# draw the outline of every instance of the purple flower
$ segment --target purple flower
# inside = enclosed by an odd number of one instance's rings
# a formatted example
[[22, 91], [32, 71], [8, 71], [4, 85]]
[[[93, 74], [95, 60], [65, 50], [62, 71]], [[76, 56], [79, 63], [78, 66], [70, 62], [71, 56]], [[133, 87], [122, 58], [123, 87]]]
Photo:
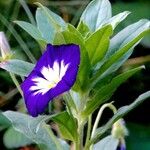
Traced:
[[50, 101], [55, 97], [69, 90], [73, 85], [76, 79], [77, 74], [80, 61], [80, 51], [79, 46], [74, 44], [55, 46], [48, 44], [46, 50], [37, 63], [33, 70], [23, 83], [22, 83], [21, 87], [23, 91], [24, 95], [25, 103], [29, 113], [30, 114], [34, 117], [39, 116], [37, 115], [43, 113], [49, 102]]
[[126, 150], [125, 146], [122, 146], [121, 145], [120, 150]]
[[119, 148], [116, 150], [126, 150], [126, 148], [125, 144], [120, 144]]

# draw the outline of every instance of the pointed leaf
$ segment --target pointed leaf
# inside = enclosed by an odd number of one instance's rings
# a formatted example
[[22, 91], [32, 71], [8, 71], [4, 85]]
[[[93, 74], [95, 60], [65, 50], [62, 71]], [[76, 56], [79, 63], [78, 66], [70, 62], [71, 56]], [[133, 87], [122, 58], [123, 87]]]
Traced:
[[69, 24], [68, 23], [67, 29], [68, 31], [74, 33], [72, 34], [76, 34], [80, 39], [83, 39], [82, 35], [73, 25]]
[[52, 132], [50, 128], [44, 121], [50, 118], [50, 116], [41, 116], [34, 118], [25, 114], [23, 114], [18, 112], [8, 111], [7, 111], [2, 114], [7, 117], [11, 122], [14, 128], [18, 131], [22, 133], [30, 139], [34, 141], [36, 143], [40, 145], [44, 145], [45, 149], [46, 150], [51, 150], [49, 149], [56, 150], [63, 150], [62, 145], [61, 147], [60, 143], [56, 138]]
[[[133, 39], [131, 41], [131, 37], [130, 36], [128, 40], [125, 40], [125, 42], [121, 43], [120, 48], [119, 50], [112, 52], [115, 53], [111, 55], [111, 58], [109, 55], [109, 58], [101, 67], [97, 72], [95, 76], [94, 76], [92, 80], [95, 82], [97, 79], [97, 81], [106, 76], [107, 75], [108, 75], [117, 70], [126, 60], [132, 53], [133, 49], [140, 41], [145, 35], [149, 33], [150, 29], [149, 28], [149, 21], [148, 23], [144, 29], [142, 29], [142, 33], [141, 31], [138, 36], [137, 36]], [[129, 40], [130, 41], [126, 44], [124, 44], [125, 43]], [[106, 55], [107, 58], [108, 54], [107, 56], [108, 52]]]
[[92, 65], [94, 65], [100, 61], [102, 60], [105, 55], [106, 51], [107, 52], [109, 45], [109, 41], [110, 41], [109, 39], [112, 34], [113, 31], [111, 25], [107, 25], [109, 26], [106, 26], [100, 29], [95, 32], [85, 41], [85, 45], [89, 55], [90, 60]]
[[78, 26], [77, 29], [82, 35], [85, 39], [90, 33], [90, 29], [88, 27], [85, 23], [82, 22], [84, 21], [80, 21]]
[[118, 14], [107, 20], [106, 21], [104, 24], [111, 24], [113, 28], [113, 31], [115, 29], [117, 25], [125, 19], [130, 13], [129, 11], [125, 11], [123, 12]]
[[96, 93], [87, 104], [86, 108], [82, 114], [83, 116], [87, 116], [91, 114], [94, 111], [103, 103], [107, 101], [111, 97], [118, 87], [130, 77], [136, 73], [136, 72], [141, 70], [144, 67], [137, 67], [139, 68], [132, 69], [113, 78], [111, 82], [108, 84], [107, 84], [101, 88], [97, 91], [94, 93]]
[[43, 39], [44, 37], [44, 41], [45, 39], [47, 43], [52, 43], [56, 32], [54, 27], [53, 24], [50, 24], [47, 17], [45, 15], [42, 9], [40, 8], [38, 8], [36, 12], [36, 15], [37, 27], [40, 32], [42, 36]]
[[110, 135], [106, 137], [101, 140], [93, 146], [93, 150], [110, 150], [111, 147], [111, 150], [117, 150], [117, 148], [119, 144], [119, 140]]
[[10, 149], [15, 148], [17, 148], [25, 146], [32, 144], [33, 144], [33, 141], [28, 138], [23, 134], [18, 131], [17, 131], [12, 127], [11, 127], [7, 130], [6, 131], [3, 138], [4, 144], [7, 148], [12, 148]]
[[60, 16], [53, 12], [49, 9], [41, 4], [37, 2], [34, 4], [36, 4], [42, 9], [46, 16], [49, 20], [49, 22], [50, 22], [55, 25], [56, 25], [56, 29], [59, 25], [59, 28], [60, 26], [62, 31], [66, 29], [67, 25], [66, 23]]
[[77, 139], [77, 128], [76, 124], [71, 116], [66, 112], [63, 112], [59, 114], [54, 116], [53, 118], [52, 116], [52, 120], [56, 123], [57, 123], [58, 126], [61, 134], [64, 138], [72, 141], [76, 141]]
[[139, 96], [134, 102], [129, 105], [121, 107], [113, 117], [102, 127], [97, 129], [96, 133], [93, 139], [92, 138], [92, 142], [96, 142], [97, 140], [97, 139], [101, 138], [102, 135], [108, 131], [108, 129], [110, 129], [115, 122], [124, 116], [132, 110], [138, 106], [142, 103], [144, 102], [144, 100], [148, 99], [150, 96], [150, 91], [148, 91], [144, 93]]
[[111, 5], [109, 1], [107, 0], [93, 0], [86, 8], [83, 13], [80, 19], [82, 21], [89, 27], [91, 31], [94, 31], [101, 27], [104, 22], [110, 18], [111, 18]]
[[13, 73], [17, 75], [24, 76], [28, 76], [31, 71], [33, 70], [34, 66], [34, 64], [23, 61], [21, 60], [14, 59], [10, 60], [0, 63], [0, 68], [1, 68], [9, 72]]
[[13, 21], [23, 29], [35, 39], [38, 40], [43, 40], [43, 39], [40, 32], [37, 28], [38, 27], [36, 27], [33, 25], [27, 22], [21, 21]]
[[53, 43], [53, 42], [56, 32], [64, 30], [66, 28], [66, 24], [62, 18], [48, 9], [49, 8], [45, 7], [39, 3], [36, 3], [39, 7], [36, 12], [36, 16], [37, 26], [41, 33], [43, 38], [48, 42], [46, 43]]
[[115, 53], [117, 51], [122, 47], [123, 47], [136, 38], [143, 32], [146, 30], [148, 30], [150, 27], [150, 21], [149, 21], [145, 19], [144, 21], [144, 19], [142, 20], [141, 20], [135, 23], [128, 26], [122, 30], [116, 35], [111, 39], [109, 51], [108, 50], [107, 57], [108, 57]]
[[[112, 56], [117, 55], [119, 55], [115, 53], [117, 52], [118, 53], [122, 52], [120, 51], [122, 48], [125, 53], [124, 54], [123, 52], [119, 59], [119, 56], [116, 61], [116, 62], [111, 63], [113, 64], [108, 71], [105, 75], [106, 75], [112, 72], [117, 70], [128, 58], [132, 53], [134, 48], [140, 41], [144, 36], [144, 35], [148, 33], [149, 32], [145, 30], [148, 30], [150, 27], [150, 22], [147, 20], [141, 20], [137, 22], [128, 26], [121, 31], [111, 39], [110, 44], [110, 46], [107, 52], [105, 57], [104, 58], [98, 65], [96, 69], [97, 71], [103, 64], [106, 68], [105, 67], [106, 71], [109, 67], [107, 68], [104, 63], [107, 61], [110, 61], [107, 59], [111, 59]], [[103, 69], [99, 71], [98, 76], [104, 72], [103, 67]], [[114, 59], [113, 57], [112, 59]], [[119, 51], [121, 52], [118, 52]]]

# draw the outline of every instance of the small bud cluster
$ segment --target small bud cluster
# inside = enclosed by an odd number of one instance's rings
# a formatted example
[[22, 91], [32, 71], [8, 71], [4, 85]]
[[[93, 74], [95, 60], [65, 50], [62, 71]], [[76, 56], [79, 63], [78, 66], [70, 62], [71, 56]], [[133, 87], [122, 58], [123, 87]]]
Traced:
[[5, 60], [10, 58], [12, 55], [9, 44], [4, 32], [0, 32], [0, 46], [1, 60]]

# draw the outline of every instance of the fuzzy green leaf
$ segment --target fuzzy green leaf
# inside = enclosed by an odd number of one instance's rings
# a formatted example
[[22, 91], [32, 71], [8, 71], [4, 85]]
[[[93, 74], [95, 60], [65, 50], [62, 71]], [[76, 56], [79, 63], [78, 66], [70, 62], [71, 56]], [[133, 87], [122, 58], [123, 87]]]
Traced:
[[111, 5], [109, 1], [107, 0], [93, 0], [86, 8], [83, 13], [80, 19], [82, 21], [89, 27], [91, 31], [94, 31], [101, 27], [103, 23], [107, 20], [111, 18]]
[[42, 9], [40, 8], [38, 8], [36, 12], [36, 15], [37, 27], [40, 32], [42, 36], [43, 39], [44, 37], [44, 41], [45, 39], [47, 43], [52, 43], [54, 39], [55, 34], [56, 32], [54, 27], [53, 24], [50, 24], [47, 17], [45, 15]]
[[45, 121], [46, 120], [50, 118], [50, 116], [41, 116], [34, 118], [25, 114], [24, 114], [17, 112], [9, 111], [7, 111], [2, 114], [7, 117], [11, 122], [14, 128], [18, 131], [22, 133], [30, 139], [32, 140], [39, 145], [44, 145], [45, 149], [43, 150], [63, 150], [63, 148], [60, 143], [56, 138], [52, 132], [49, 125], [46, 124]]
[[142, 19], [144, 20], [141, 20], [135, 23], [128, 26], [122, 30], [116, 35], [111, 39], [110, 46], [109, 50], [107, 54], [107, 57], [111, 57], [112, 55], [113, 54], [121, 48], [123, 47], [132, 41], [136, 38], [142, 33], [147, 30], [150, 29], [150, 21], [149, 21], [145, 19], [146, 20]]
[[56, 32], [64, 30], [66, 28], [66, 24], [62, 18], [48, 9], [49, 8], [45, 7], [39, 3], [36, 3], [39, 7], [36, 12], [36, 15], [37, 27], [41, 33], [43, 38], [48, 42], [46, 43], [53, 43], [53, 42]]
[[119, 140], [110, 135], [104, 138], [98, 142], [93, 146], [93, 150], [110, 150], [111, 147], [111, 150], [117, 150], [117, 148], [119, 144]]
[[18, 131], [17, 131], [12, 127], [10, 127], [10, 128], [6, 130], [6, 131], [3, 138], [4, 144], [7, 148], [17, 148], [32, 144], [34, 142], [28, 138], [23, 134]]
[[129, 11], [125, 11], [123, 12], [118, 14], [107, 20], [106, 21], [104, 24], [111, 24], [113, 28], [113, 31], [115, 29], [117, 25], [125, 19], [130, 13]]
[[9, 127], [10, 125], [11, 127], [11, 122], [1, 113], [3, 112], [0, 112], [0, 131]]
[[[92, 80], [96, 83], [98, 81], [105, 76], [110, 74], [118, 69], [132, 53], [133, 49], [141, 40], [145, 35], [149, 33], [149, 28], [150, 22], [148, 22], [144, 20], [137, 23], [126, 28], [126, 30], [124, 29], [124, 31], [122, 31], [122, 35], [119, 33], [111, 40], [110, 47], [107, 53], [106, 52], [106, 56], [101, 63], [99, 67], [101, 67], [100, 68], [95, 75]], [[139, 28], [136, 28], [137, 30], [135, 31], [135, 27], [137, 24]], [[134, 32], [133, 34], [129, 35], [130, 32], [131, 34], [131, 31]], [[125, 30], [127, 33], [127, 34], [125, 33]], [[103, 65], [101, 64], [104, 63]]]
[[144, 93], [139, 96], [134, 102], [129, 105], [121, 107], [113, 117], [102, 127], [97, 129], [97, 130], [94, 137], [93, 136], [92, 142], [96, 142], [97, 140], [97, 139], [101, 138], [102, 135], [108, 131], [108, 129], [110, 129], [115, 122], [124, 116], [132, 110], [138, 106], [142, 103], [144, 102], [144, 100], [148, 99], [150, 96], [150, 91], [148, 91]]
[[35, 39], [38, 40], [43, 40], [42, 36], [40, 32], [37, 28], [38, 27], [36, 27], [33, 25], [27, 22], [23, 21], [13, 21], [23, 29]]
[[20, 60], [15, 59], [11, 59], [13, 60], [10, 60], [3, 62], [0, 63], [0, 68], [1, 68], [9, 72], [13, 73], [17, 75], [24, 76], [28, 76], [31, 71], [33, 70], [34, 66], [34, 64]]
[[36, 3], [43, 11], [45, 15], [45, 18], [46, 16], [49, 20], [49, 23], [53, 24], [54, 26], [55, 24], [55, 28], [59, 27], [62, 29], [60, 30], [65, 30], [67, 25], [66, 23], [60, 16], [53, 12], [49, 9], [41, 4], [37, 2]]
[[94, 93], [96, 93], [87, 104], [86, 108], [82, 114], [83, 116], [87, 116], [91, 114], [94, 111], [103, 103], [107, 101], [111, 97], [118, 87], [130, 77], [136, 73], [136, 72], [140, 71], [143, 67], [137, 67], [139, 68], [132, 69], [117, 76], [113, 78], [111, 82], [108, 84], [107, 84], [101, 88], [97, 91]]

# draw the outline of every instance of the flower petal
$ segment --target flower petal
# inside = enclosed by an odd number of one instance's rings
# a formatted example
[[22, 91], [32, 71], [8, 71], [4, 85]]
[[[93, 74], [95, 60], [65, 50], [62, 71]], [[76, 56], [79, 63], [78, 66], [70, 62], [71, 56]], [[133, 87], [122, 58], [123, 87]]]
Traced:
[[119, 150], [126, 150], [126, 147], [123, 145], [122, 144], [119, 148]]
[[73, 85], [76, 79], [77, 74], [80, 61], [80, 51], [79, 46], [74, 44], [55, 46], [48, 44], [46, 50], [37, 63], [34, 69], [22, 84], [21, 87], [23, 91], [24, 95], [25, 102], [29, 113], [33, 116], [35, 117], [39, 114], [43, 113], [49, 102], [51, 100], [55, 97], [69, 90]]

